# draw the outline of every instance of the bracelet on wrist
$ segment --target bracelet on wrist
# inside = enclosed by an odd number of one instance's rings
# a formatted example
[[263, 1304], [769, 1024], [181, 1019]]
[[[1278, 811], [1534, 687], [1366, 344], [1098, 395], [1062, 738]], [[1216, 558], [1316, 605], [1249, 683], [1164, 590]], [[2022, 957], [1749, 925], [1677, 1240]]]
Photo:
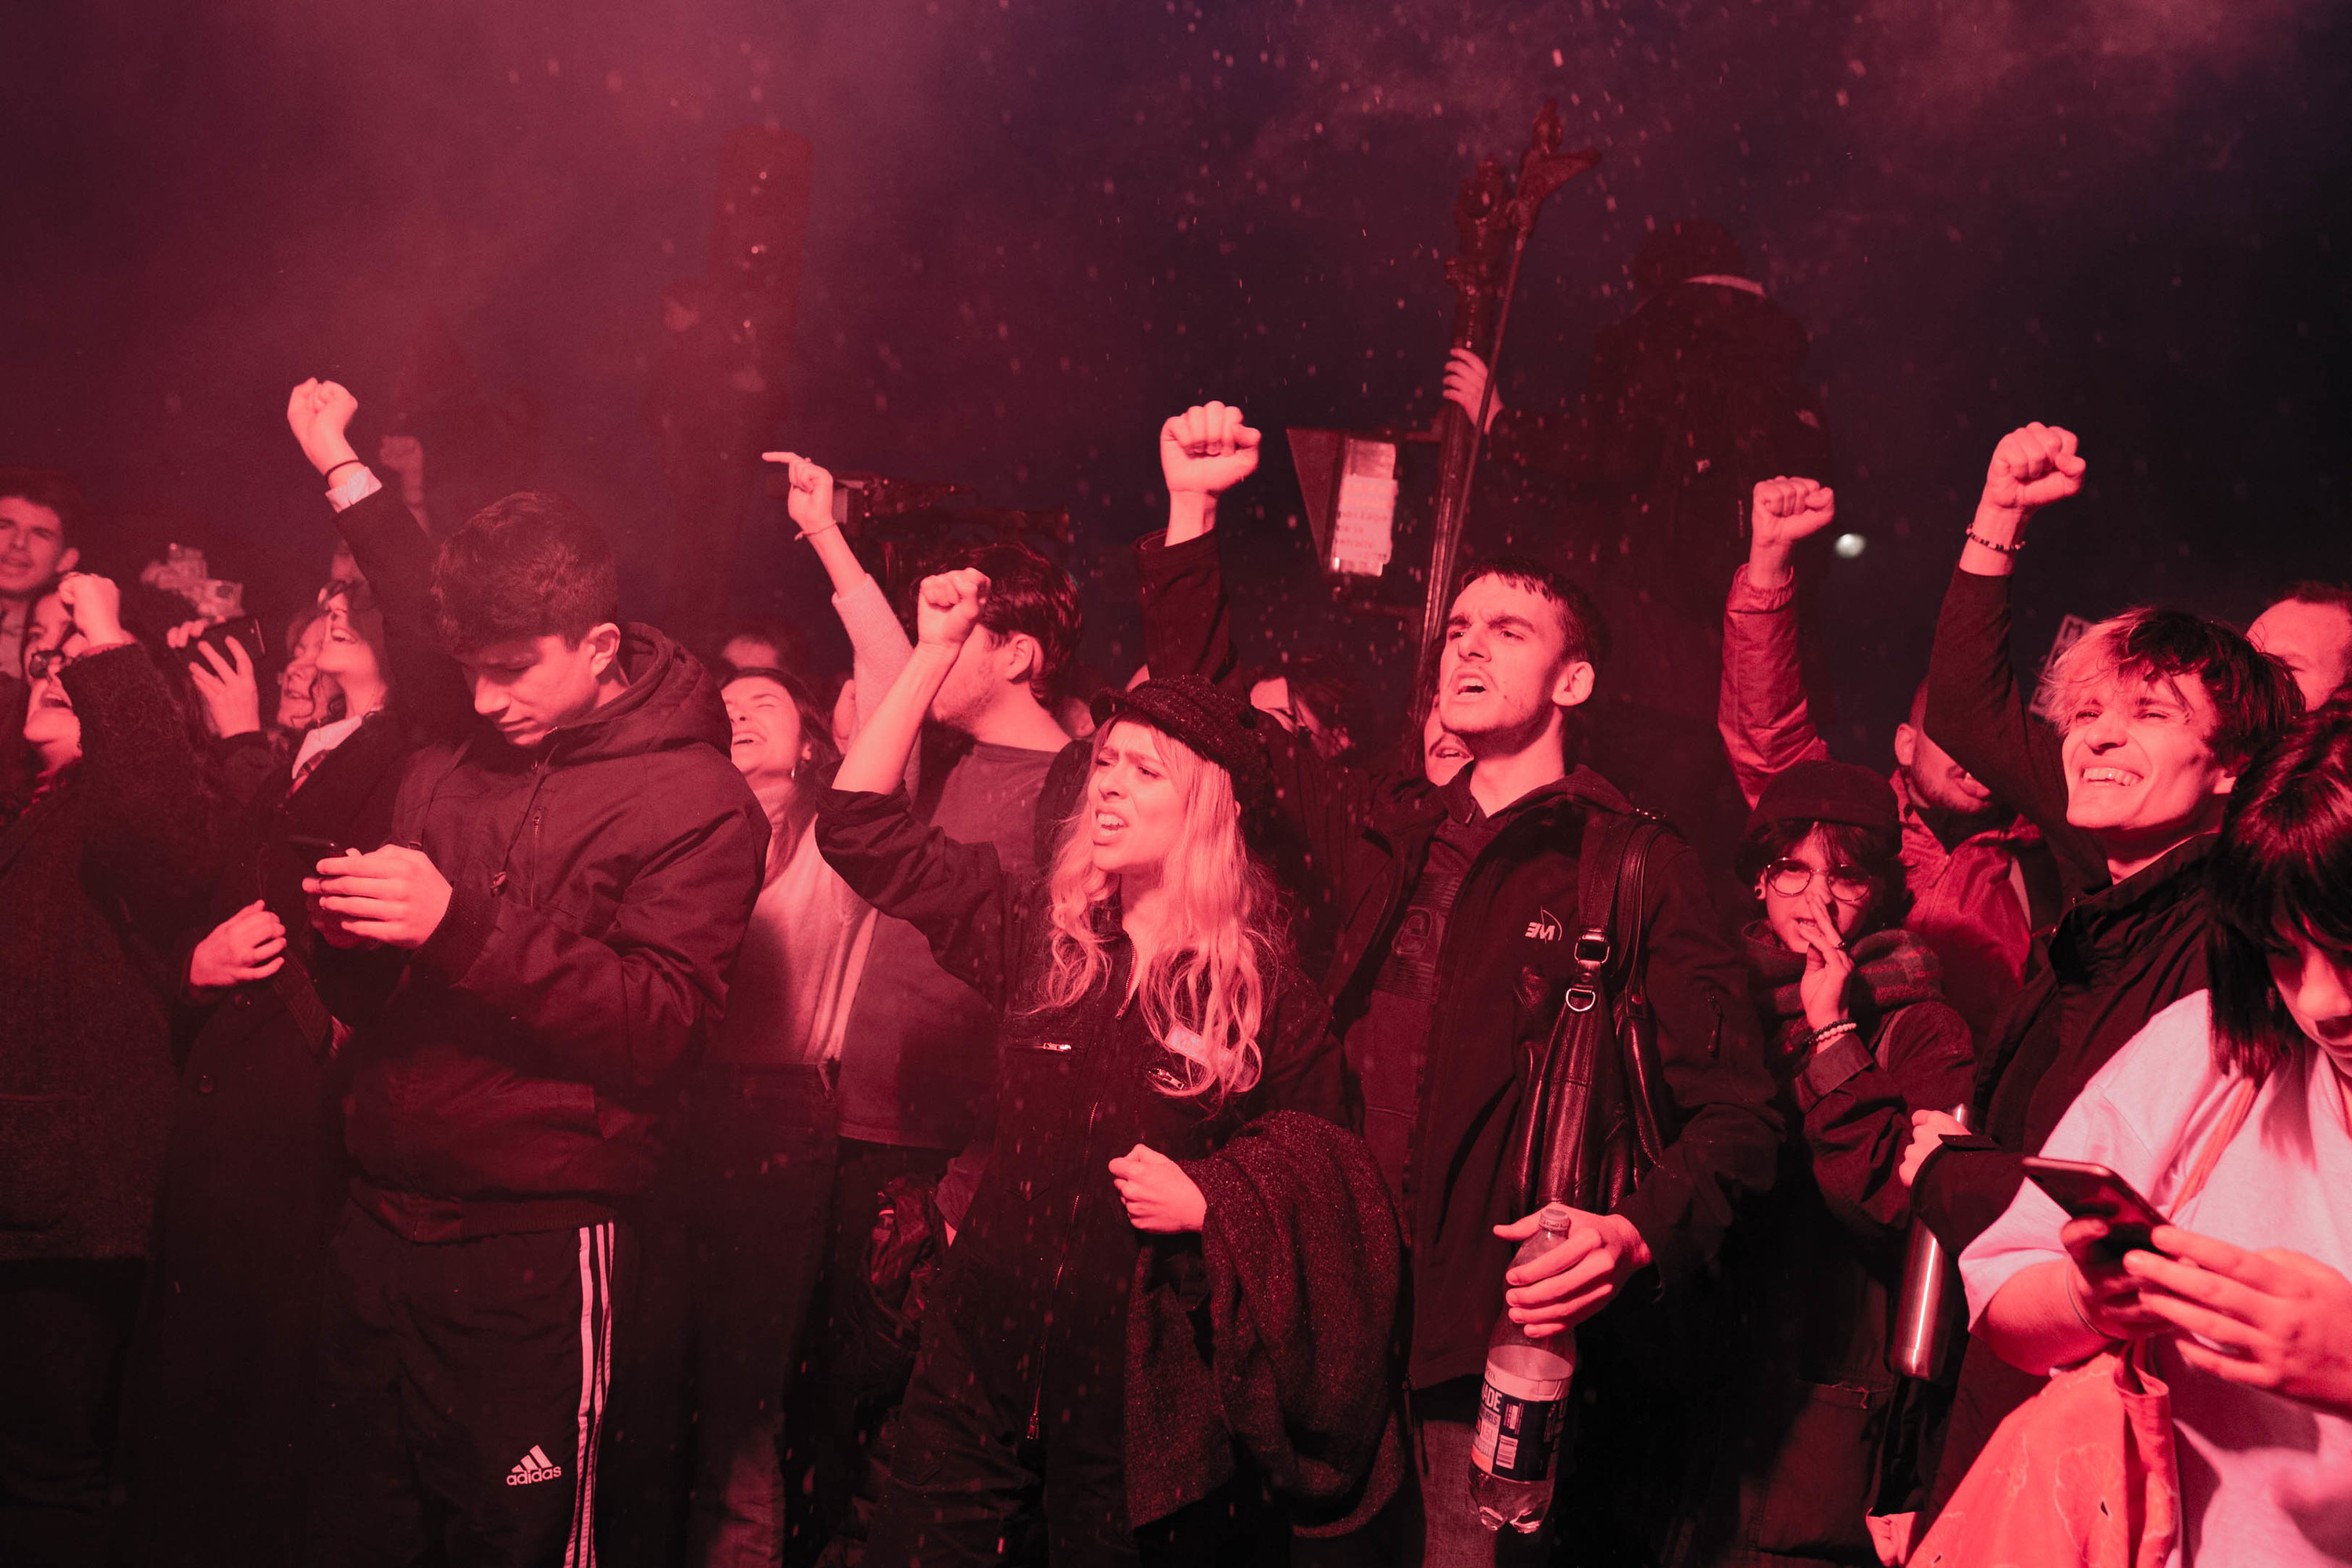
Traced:
[[363, 460], [355, 458], [340, 461], [331, 466], [321, 474], [331, 485], [334, 474], [342, 468], [352, 466], [364, 466]]
[[1817, 1051], [1839, 1038], [1858, 1032], [1859, 1025], [1852, 1019], [1838, 1019], [1814, 1031], [1811, 1039], [1811, 1048]]
[[798, 531], [793, 535], [794, 541], [807, 541], [824, 532], [838, 531], [841, 525], [838, 521], [831, 521], [816, 529], [805, 529]]
[[1966, 530], [1966, 539], [1985, 548], [2006, 556], [2012, 556], [2021, 552], [2024, 547], [2024, 541], [2021, 536], [2006, 544], [1997, 542], [1978, 532], [1971, 522]]

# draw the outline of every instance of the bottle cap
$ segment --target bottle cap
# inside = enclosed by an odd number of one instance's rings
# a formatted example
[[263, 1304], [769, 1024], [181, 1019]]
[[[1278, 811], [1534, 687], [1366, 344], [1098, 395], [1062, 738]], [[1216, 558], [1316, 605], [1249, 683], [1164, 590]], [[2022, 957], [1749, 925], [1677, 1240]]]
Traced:
[[1545, 1206], [1538, 1214], [1538, 1226], [1544, 1232], [1565, 1235], [1573, 1230], [1574, 1210], [1565, 1204], [1554, 1203]]

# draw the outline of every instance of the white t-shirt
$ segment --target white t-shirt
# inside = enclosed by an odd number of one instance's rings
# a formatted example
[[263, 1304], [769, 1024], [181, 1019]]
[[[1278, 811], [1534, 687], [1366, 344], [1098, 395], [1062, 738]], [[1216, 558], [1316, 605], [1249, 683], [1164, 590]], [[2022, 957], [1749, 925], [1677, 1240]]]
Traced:
[[[2180, 1226], [2249, 1250], [2292, 1249], [2352, 1277], [2352, 1131], [2337, 1075], [2318, 1047], [2305, 1043], [2272, 1073], [2200, 1193], [2174, 1211], [2174, 1198], [2223, 1112], [2232, 1084], [2213, 1064], [2209, 994], [2200, 991], [2162, 1011], [2091, 1079], [2048, 1139], [2045, 1156], [2105, 1164]], [[2184, 1509], [2181, 1544], [2171, 1562], [2192, 1568], [2280, 1568], [2352, 1562], [2352, 1421], [2188, 1367], [2166, 1338], [2154, 1342], [2154, 1370], [2170, 1384]], [[1997, 1223], [1972, 1242], [1959, 1259], [1973, 1326], [1999, 1289], [2021, 1269], [2064, 1257], [2058, 1236], [2067, 1215], [2030, 1181]]]

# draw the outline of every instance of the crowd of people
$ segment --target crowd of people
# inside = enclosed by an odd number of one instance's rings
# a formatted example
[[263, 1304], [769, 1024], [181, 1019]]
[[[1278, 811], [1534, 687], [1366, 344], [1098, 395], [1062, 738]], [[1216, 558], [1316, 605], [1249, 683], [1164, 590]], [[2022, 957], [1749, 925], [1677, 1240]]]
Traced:
[[[2092, 1495], [2022, 1453], [2025, 1426], [2091, 1384], [2168, 1394], [2169, 1456], [2128, 1527], [2191, 1566], [2352, 1561], [2352, 591], [2299, 583], [2243, 631], [2191, 608], [2136, 608], [2094, 626], [2034, 679], [2011, 662], [2009, 589], [2036, 514], [2081, 488], [2088, 461], [2066, 430], [2032, 424], [1998, 443], [1889, 771], [1834, 757], [1811, 718], [1794, 561], [1836, 510], [1814, 477], [1766, 477], [1737, 506], [1748, 542], [1712, 629], [1668, 659], [1679, 691], [1703, 664], [1743, 827], [1717, 836], [1638, 764], [1608, 777], [1607, 688], [1646, 648], [1553, 559], [1477, 558], [1454, 584], [1429, 712], [1382, 718], [1329, 659], [1240, 657], [1217, 521], [1261, 449], [1237, 407], [1205, 403], [1160, 427], [1168, 526], [1136, 543], [1147, 661], [1123, 688], [1069, 689], [1084, 609], [1067, 572], [1019, 542], [954, 548], [892, 600], [836, 523], [833, 476], [797, 453], [770, 453], [855, 656], [849, 672], [811, 668], [805, 627], [628, 624], [605, 535], [560, 494], [520, 491], [455, 522], [421, 514], [413, 441], [360, 457], [349, 390], [304, 381], [287, 413], [345, 547], [271, 658], [169, 587], [85, 571], [83, 506], [61, 475], [0, 468], [0, 638], [10, 742], [0, 814], [0, 1541], [11, 1563], [173, 1564], [1167, 1563], [1965, 1564]], [[1936, 1365], [1899, 1369], [1892, 1328], [1915, 1226], [1958, 1257], [1967, 1323]], [[2036, 1158], [2095, 1163], [2170, 1224], [2070, 1212], [2036, 1183]], [[1498, 1335], [1572, 1352], [1565, 1396], [1486, 1377]], [[1524, 1533], [1481, 1518], [1492, 1479], [1551, 1487]], [[1461, 357], [1447, 395], [1480, 407], [1485, 367]]]

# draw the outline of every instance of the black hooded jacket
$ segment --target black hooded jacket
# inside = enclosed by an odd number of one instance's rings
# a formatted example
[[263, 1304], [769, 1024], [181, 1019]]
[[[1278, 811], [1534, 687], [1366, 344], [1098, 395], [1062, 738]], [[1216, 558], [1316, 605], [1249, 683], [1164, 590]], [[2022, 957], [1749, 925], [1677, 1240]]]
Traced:
[[[761, 879], [769, 824], [728, 756], [729, 732], [715, 679], [680, 646], [648, 626], [623, 628], [624, 691], [584, 721], [526, 752], [483, 726], [410, 757], [394, 810], [390, 842], [420, 846], [454, 889], [445, 920], [415, 952], [360, 954], [361, 963], [406, 960], [378, 976], [389, 993], [358, 1016], [345, 1110], [356, 1197], [409, 1239], [428, 1241], [594, 1223], [649, 1183], [679, 1075], [723, 1013], [731, 971]], [[378, 569], [383, 554], [430, 549], [394, 500], [378, 491], [340, 519], [390, 618], [424, 606], [393, 602], [418, 574]]]
[[[1580, 768], [1497, 813], [1500, 830], [1468, 868], [1443, 936], [1412, 1169], [1426, 1173], [1404, 1202], [1413, 1287], [1411, 1382], [1421, 1388], [1481, 1371], [1514, 1248], [1491, 1227], [1522, 1216], [1508, 1167], [1507, 1136], [1523, 1091], [1521, 1065], [1549, 1039], [1572, 973], [1582, 824], [1588, 815], [1634, 809], [1609, 781]], [[1782, 1130], [1741, 963], [1718, 929], [1696, 855], [1670, 834], [1657, 840], [1640, 918], [1645, 955], [1641, 978], [1653, 1005], [1675, 1132], [1661, 1163], [1619, 1208], [1650, 1247], [1657, 1275], [1628, 1293], [1638, 1297], [1687, 1286], [1711, 1264], [1739, 1206], [1771, 1185]], [[1334, 952], [1321, 985], [1341, 1035], [1365, 1012], [1381, 963], [1405, 913], [1442, 818], [1468, 811], [1467, 772], [1442, 790], [1416, 776], [1373, 775], [1330, 763], [1276, 727], [1265, 735], [1276, 784], [1276, 828], [1295, 847], [1293, 899], [1309, 917], [1327, 921]], [[1238, 679], [1214, 534], [1171, 547], [1147, 539], [1140, 550], [1147, 660], [1155, 673]]]

